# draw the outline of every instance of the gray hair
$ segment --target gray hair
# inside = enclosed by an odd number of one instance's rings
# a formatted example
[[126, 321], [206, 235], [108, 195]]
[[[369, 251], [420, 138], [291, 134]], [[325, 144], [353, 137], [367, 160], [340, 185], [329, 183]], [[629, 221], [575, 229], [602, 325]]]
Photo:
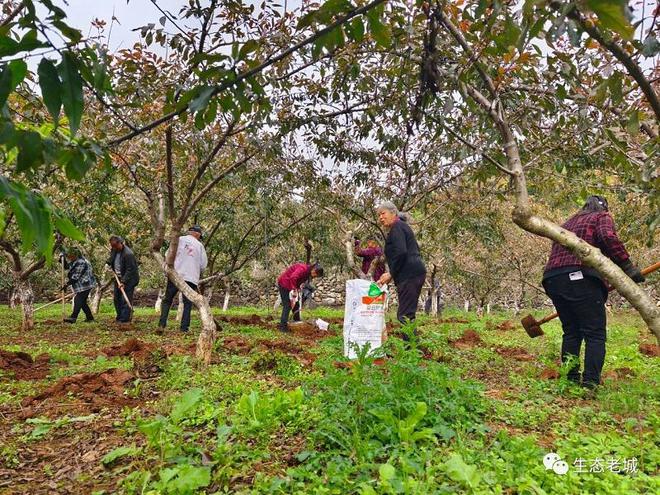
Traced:
[[390, 201], [383, 201], [376, 209], [377, 213], [378, 212], [386, 210], [396, 215], [399, 213], [398, 209], [394, 203]]

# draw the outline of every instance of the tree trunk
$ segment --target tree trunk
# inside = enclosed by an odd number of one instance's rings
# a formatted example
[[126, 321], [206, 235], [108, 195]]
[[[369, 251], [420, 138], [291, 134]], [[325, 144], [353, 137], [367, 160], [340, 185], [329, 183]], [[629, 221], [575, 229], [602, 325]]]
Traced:
[[465, 312], [469, 312], [470, 306], [470, 302], [469, 300], [465, 300], [464, 303], [464, 310]]
[[162, 306], [162, 298], [164, 294], [164, 293], [163, 289], [159, 289], [158, 295], [154, 306], [155, 312], [158, 314], [160, 314]]
[[16, 283], [15, 293], [21, 305], [23, 318], [22, 325], [22, 331], [28, 331], [34, 329], [34, 293], [30, 282], [19, 278]]
[[111, 281], [106, 281], [104, 272], [100, 281], [95, 289], [90, 308], [94, 315], [98, 314], [103, 294], [109, 285], [110, 285]]
[[353, 237], [353, 233], [354, 232], [350, 231], [345, 234], [344, 244], [347, 263], [347, 267], [350, 271], [350, 275], [360, 279], [368, 279], [368, 275], [363, 273], [360, 266], [355, 263], [355, 242]]
[[183, 293], [180, 291], [178, 294], [178, 303], [177, 307], [176, 320], [177, 322], [181, 322], [183, 317]]
[[225, 293], [222, 311], [225, 312], [228, 310], [230, 297], [230, 284], [228, 280], [226, 283], [225, 281]]
[[158, 251], [153, 251], [152, 254], [154, 258], [163, 269], [169, 280], [179, 289], [180, 293], [188, 298], [199, 311], [202, 326], [196, 349], [196, 356], [205, 366], [211, 363], [212, 350], [217, 336], [217, 328], [214, 320], [209, 302], [203, 295], [193, 290], [175, 270], [172, 266], [167, 265], [163, 256]]

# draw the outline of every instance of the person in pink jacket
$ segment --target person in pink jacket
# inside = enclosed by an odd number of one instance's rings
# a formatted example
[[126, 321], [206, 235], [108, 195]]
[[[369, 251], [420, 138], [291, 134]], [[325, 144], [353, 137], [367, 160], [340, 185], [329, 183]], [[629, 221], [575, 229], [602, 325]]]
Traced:
[[291, 291], [299, 291], [301, 287], [308, 279], [323, 276], [323, 269], [318, 262], [314, 264], [296, 263], [288, 267], [277, 279], [278, 287], [282, 303], [282, 313], [279, 327], [281, 331], [288, 332], [288, 322], [289, 314], [293, 308], [294, 321], [300, 321], [300, 298], [298, 297], [292, 308], [290, 295]]

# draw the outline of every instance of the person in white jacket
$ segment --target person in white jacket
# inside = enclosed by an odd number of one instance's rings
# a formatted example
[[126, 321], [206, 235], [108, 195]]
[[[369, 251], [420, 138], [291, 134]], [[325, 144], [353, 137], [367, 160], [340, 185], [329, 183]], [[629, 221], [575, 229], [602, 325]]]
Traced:
[[[202, 228], [196, 225], [189, 229], [187, 235], [179, 237], [178, 247], [175, 259], [174, 266], [175, 271], [182, 277], [191, 288], [196, 291], [199, 283], [201, 272], [207, 267], [207, 255], [204, 246], [200, 241], [202, 234]], [[171, 306], [174, 298], [178, 292], [177, 287], [168, 279], [164, 298], [162, 302], [160, 319], [159, 324], [159, 333], [163, 332], [166, 326], [169, 312]], [[190, 324], [190, 319], [192, 306], [192, 302], [184, 296], [183, 299], [183, 312], [180, 329], [183, 333], [188, 331]]]

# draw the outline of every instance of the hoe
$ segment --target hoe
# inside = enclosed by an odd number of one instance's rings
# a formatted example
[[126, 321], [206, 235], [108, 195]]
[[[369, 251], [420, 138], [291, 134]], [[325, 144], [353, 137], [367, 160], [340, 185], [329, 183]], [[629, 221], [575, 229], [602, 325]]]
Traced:
[[[532, 315], [525, 316], [521, 321], [522, 326], [530, 337], [534, 338], [545, 334], [544, 333], [540, 326], [558, 317], [556, 312], [537, 321]], [[660, 268], [660, 261], [641, 270], [642, 275], [646, 275]], [[613, 287], [608, 290], [613, 290]]]

